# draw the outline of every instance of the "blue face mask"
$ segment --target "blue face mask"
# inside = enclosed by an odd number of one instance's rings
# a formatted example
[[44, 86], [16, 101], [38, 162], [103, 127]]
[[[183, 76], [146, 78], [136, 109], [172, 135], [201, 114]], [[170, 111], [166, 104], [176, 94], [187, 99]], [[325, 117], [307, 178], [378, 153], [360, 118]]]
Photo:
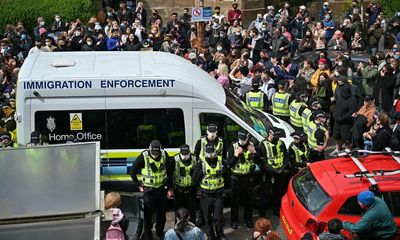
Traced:
[[21, 40], [26, 40], [27, 37], [26, 34], [22, 34], [21, 36]]
[[394, 57], [396, 60], [400, 60], [400, 54], [395, 54]]

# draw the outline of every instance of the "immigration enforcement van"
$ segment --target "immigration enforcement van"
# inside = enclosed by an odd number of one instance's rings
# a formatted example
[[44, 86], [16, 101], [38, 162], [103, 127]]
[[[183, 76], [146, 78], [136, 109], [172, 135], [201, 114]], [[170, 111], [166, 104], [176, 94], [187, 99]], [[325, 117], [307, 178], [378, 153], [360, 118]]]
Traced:
[[18, 136], [18, 142], [22, 144], [29, 143], [31, 131], [40, 131], [48, 144], [64, 143], [72, 136], [81, 142], [96, 141], [101, 142], [101, 171], [103, 188], [124, 191], [133, 191], [129, 171], [133, 161], [147, 147], [152, 139], [158, 139], [170, 155], [177, 153], [180, 145], [186, 143], [193, 147], [198, 139], [204, 134], [208, 123], [213, 122], [218, 125], [218, 134], [228, 143], [237, 140], [236, 133], [241, 128], [248, 130], [256, 144], [263, 140], [272, 126], [282, 129], [284, 143], [289, 145], [291, 140], [290, 133], [294, 131], [288, 124], [272, 116], [248, 107], [228, 90], [221, 86], [203, 70], [181, 57], [169, 53], [153, 52], [63, 52], [61, 53], [41, 53], [29, 55], [21, 69], [17, 87], [17, 107], [16, 112]]

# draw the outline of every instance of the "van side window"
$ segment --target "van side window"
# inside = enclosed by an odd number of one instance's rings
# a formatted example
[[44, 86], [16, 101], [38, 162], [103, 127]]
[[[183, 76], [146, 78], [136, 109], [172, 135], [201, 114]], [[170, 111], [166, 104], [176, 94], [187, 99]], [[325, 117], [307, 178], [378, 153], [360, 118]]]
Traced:
[[[182, 109], [120, 109], [118, 110], [81, 110], [59, 111], [40, 111], [35, 113], [35, 130], [40, 131], [49, 144], [65, 143], [69, 136], [73, 136], [81, 142], [96, 141], [101, 141], [101, 149], [130, 149], [147, 148], [151, 140], [158, 139], [164, 148], [176, 148], [185, 143], [185, 136], [184, 117]], [[75, 113], [80, 117], [81, 124], [78, 123], [72, 124], [71, 120]]]
[[176, 148], [185, 143], [185, 132], [183, 111], [180, 109], [126, 109], [122, 110], [107, 110], [107, 119], [108, 149], [121, 149], [144, 148], [148, 148], [150, 142], [155, 139], [159, 140], [164, 148]]
[[212, 113], [201, 113], [200, 116], [201, 133], [203, 137], [206, 133], [206, 128], [209, 123], [213, 123], [217, 124], [218, 128], [218, 136], [222, 138], [224, 142], [228, 147], [232, 142], [237, 141], [237, 133], [241, 128], [239, 125], [228, 117], [222, 114]]
[[338, 212], [339, 214], [350, 215], [360, 215], [362, 214], [362, 210], [358, 204], [357, 196], [353, 196], [348, 198], [339, 210]]

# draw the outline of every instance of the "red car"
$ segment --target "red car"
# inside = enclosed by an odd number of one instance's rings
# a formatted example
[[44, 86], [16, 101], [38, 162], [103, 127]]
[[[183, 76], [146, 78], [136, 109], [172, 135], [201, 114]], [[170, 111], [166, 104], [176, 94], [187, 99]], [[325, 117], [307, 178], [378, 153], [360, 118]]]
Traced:
[[361, 191], [369, 189], [374, 191], [376, 196], [380, 196], [384, 199], [395, 218], [399, 234], [400, 218], [400, 158], [389, 155], [369, 155], [365, 157], [346, 157], [322, 161], [311, 164], [292, 178], [289, 184], [287, 193], [282, 199], [280, 218], [283, 228], [288, 239], [293, 240], [299, 240], [306, 232], [311, 231], [317, 235], [325, 229], [328, 221], [333, 218], [339, 218], [343, 221], [356, 222], [361, 218], [361, 210], [358, 204], [357, 196]]

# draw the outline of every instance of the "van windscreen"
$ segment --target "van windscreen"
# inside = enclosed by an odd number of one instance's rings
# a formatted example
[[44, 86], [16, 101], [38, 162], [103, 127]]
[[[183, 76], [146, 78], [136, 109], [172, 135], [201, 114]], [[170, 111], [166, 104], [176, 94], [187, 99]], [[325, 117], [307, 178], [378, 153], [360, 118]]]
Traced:
[[263, 137], [267, 137], [267, 133], [272, 126], [268, 119], [262, 114], [251, 108], [242, 102], [241, 100], [228, 90], [224, 88], [226, 95], [226, 104], [225, 102], [226, 107], [245, 122]]
[[302, 204], [309, 212], [315, 216], [317, 216], [331, 200], [331, 199], [322, 188], [308, 167], [306, 169], [302, 171], [294, 177], [292, 181], [293, 189], [298, 199]]

